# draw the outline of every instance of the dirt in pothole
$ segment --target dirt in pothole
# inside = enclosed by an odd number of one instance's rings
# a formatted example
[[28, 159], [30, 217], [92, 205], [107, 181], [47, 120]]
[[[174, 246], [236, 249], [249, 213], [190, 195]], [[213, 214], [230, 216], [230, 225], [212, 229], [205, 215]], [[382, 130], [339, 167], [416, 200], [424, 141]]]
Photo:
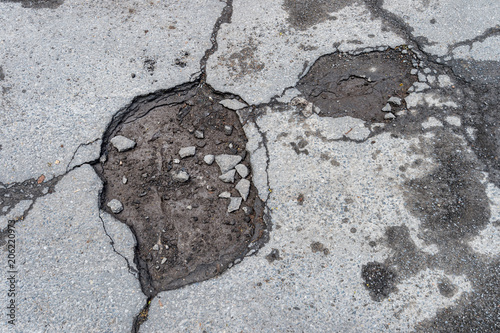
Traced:
[[[227, 109], [219, 103], [222, 97], [205, 88], [193, 85], [143, 99], [117, 115], [106, 135], [103, 150], [106, 160], [95, 167], [106, 183], [102, 196], [102, 208], [129, 226], [135, 233], [137, 240], [136, 260], [141, 273], [141, 281], [145, 294], [151, 295], [164, 290], [174, 289], [190, 283], [206, 280], [219, 274], [239, 261], [264, 238], [263, 203], [258, 199], [256, 190], [251, 183], [248, 196], [235, 211], [228, 212], [230, 203], [238, 200], [218, 196], [225, 192], [232, 198], [243, 197], [235, 187], [243, 178], [251, 182], [252, 177], [249, 154], [245, 150], [247, 140], [235, 111]], [[241, 158], [239, 167], [231, 167], [229, 178], [234, 173], [234, 182], [225, 182], [220, 179], [221, 169], [216, 161], [210, 164], [204, 160], [207, 155], [228, 155], [237, 160]], [[135, 141], [135, 147], [127, 151], [119, 152], [110, 141], [118, 135]], [[113, 198], [123, 203], [123, 211], [113, 214], [108, 204]], [[195, 155], [181, 158], [179, 149], [194, 146]], [[245, 166], [249, 175], [244, 172]]]
[[[418, 78], [410, 73], [413, 68], [412, 62], [415, 60], [412, 51], [401, 48], [378, 52], [374, 52], [358, 55], [353, 55], [338, 53], [324, 56], [317, 60], [306, 75], [300, 80], [296, 87], [307, 99], [320, 109], [319, 115], [333, 117], [349, 116], [362, 119], [368, 122], [383, 122], [388, 112], [381, 111], [388, 103], [393, 114], [406, 108], [404, 99], [408, 94], [408, 90]], [[390, 97], [397, 98], [389, 101]]]

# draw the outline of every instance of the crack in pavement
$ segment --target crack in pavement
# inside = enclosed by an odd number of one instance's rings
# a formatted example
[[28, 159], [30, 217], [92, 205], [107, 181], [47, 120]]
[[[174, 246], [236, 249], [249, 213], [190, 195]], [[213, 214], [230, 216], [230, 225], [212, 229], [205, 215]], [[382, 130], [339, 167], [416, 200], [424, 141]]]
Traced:
[[126, 262], [129, 271], [135, 278], [139, 279], [138, 275], [138, 271], [131, 265], [127, 257], [115, 249], [115, 242], [111, 235], [108, 232], [106, 228], [105, 223], [102, 217], [101, 212], [100, 210], [98, 216], [101, 221], [103, 229], [106, 235], [110, 240], [110, 245], [111, 245], [114, 252], [123, 258]]
[[218, 47], [217, 38], [221, 25], [225, 23], [230, 25], [232, 16], [233, 8], [233, 0], [228, 0], [224, 1], [220, 1], [227, 4], [223, 9], [220, 16], [215, 23], [213, 29], [210, 39], [212, 46], [206, 50], [204, 55], [200, 61], [200, 76], [199, 74], [201, 84], [204, 84], [206, 81], [206, 65], [209, 57], [217, 51]]
[[71, 171], [78, 167], [79, 167], [85, 164], [92, 164], [95, 160], [88, 161], [72, 166], [71, 166], [73, 161], [77, 155], [80, 149], [80, 148], [89, 146], [101, 140], [101, 138], [97, 138], [93, 140], [86, 143], [82, 143], [78, 145], [71, 157], [69, 162], [67, 163], [66, 170], [65, 174], [66, 174]]
[[488, 29], [481, 34], [480, 34], [473, 38], [454, 43], [454, 44], [448, 46], [448, 51], [447, 55], [450, 56], [455, 48], [462, 46], [469, 46], [470, 50], [472, 49], [474, 43], [478, 42], [482, 42], [486, 40], [488, 38], [495, 36], [500, 36], [500, 26], [495, 26], [497, 27], [492, 27]]
[[[423, 39], [412, 36], [412, 28], [406, 24], [394, 14], [382, 9], [382, 0], [364, 0], [372, 14], [382, 18], [387, 24], [398, 30], [412, 44], [417, 48], [416, 52], [421, 60], [440, 66], [443, 72], [452, 73], [455, 80], [465, 84], [464, 80], [454, 72], [453, 66], [437, 62], [433, 56], [423, 51], [422, 46], [427, 42]], [[197, 85], [203, 86], [206, 81], [206, 66], [208, 59], [218, 50], [217, 37], [220, 27], [224, 23], [231, 23], [232, 7], [232, 0], [228, 0], [220, 16], [215, 23], [210, 40], [212, 44], [200, 61], [200, 71], [191, 75], [200, 75], [194, 82], [184, 83], [176, 87], [185, 87]], [[266, 159], [265, 164], [265, 170], [268, 192], [264, 201], [265, 209], [268, 210], [267, 203], [272, 194], [269, 177], [270, 159], [267, 134], [258, 124], [258, 117], [262, 116], [252, 109], [251, 113], [253, 116], [251, 120], [262, 139], [257, 149], [264, 147]], [[109, 123], [108, 128], [114, 123], [119, 125], [125, 118], [125, 113], [143, 104], [160, 97], [167, 90], [162, 90], [153, 93], [136, 97], [130, 104], [117, 112]], [[80, 150], [101, 140], [100, 137], [90, 142], [80, 144], [75, 150], [66, 168], [65, 173], [52, 179], [49, 188], [53, 191], [55, 186], [60, 179], [76, 168], [85, 164], [97, 164], [98, 160], [88, 161], [69, 168]], [[500, 35], [500, 28], [490, 28], [484, 33], [470, 40], [458, 42], [449, 47], [449, 53], [458, 46], [467, 45], [471, 47], [474, 42], [481, 41], [491, 36]], [[144, 307], [136, 317], [131, 332], [138, 332], [142, 323], [147, 320], [148, 309], [154, 297], [150, 296]], [[103, 225], [103, 229], [109, 240], [114, 252], [125, 259], [130, 273], [137, 277], [137, 271], [131, 265], [127, 258], [116, 250], [114, 240], [108, 232], [100, 211], [99, 216]], [[280, 97], [284, 96], [287, 89], [297, 88], [295, 86], [284, 89], [281, 95], [271, 98], [271, 102], [257, 105], [255, 107], [261, 109], [266, 106], [277, 107], [287, 105], [276, 100]], [[144, 117], [153, 110], [160, 107], [183, 104], [183, 101], [171, 104], [162, 104], [154, 106], [142, 114], [123, 123], [129, 123]], [[0, 183], [0, 198], [4, 190], [16, 188], [20, 182], [9, 186]], [[310, 67], [305, 64], [303, 73], [299, 74], [299, 79], [306, 75], [318, 60], [317, 58]], [[33, 201], [28, 209], [23, 214], [23, 218], [27, 215], [38, 198], [48, 193], [39, 195], [37, 191]], [[103, 134], [101, 149], [102, 156], [106, 156], [105, 142], [110, 138]], [[336, 141], [357, 141], [346, 137], [332, 140], [322, 137], [329, 142]], [[474, 97], [476, 103], [480, 105], [481, 97], [478, 92]], [[268, 234], [271, 229], [271, 224], [269, 211], [266, 212], [269, 222]], [[24, 182], [27, 186], [36, 181], [32, 179]], [[368, 138], [359, 142], [365, 141], [376, 134], [373, 130]], [[366, 79], [360, 76], [350, 75], [354, 78]], [[6, 208], [6, 213], [10, 212], [13, 206]], [[241, 99], [239, 96], [231, 95], [232, 98]], [[362, 52], [356, 55], [372, 53], [373, 52]], [[135, 231], [131, 229], [132, 234], [135, 235]], [[24, 199], [19, 199], [18, 202]]]

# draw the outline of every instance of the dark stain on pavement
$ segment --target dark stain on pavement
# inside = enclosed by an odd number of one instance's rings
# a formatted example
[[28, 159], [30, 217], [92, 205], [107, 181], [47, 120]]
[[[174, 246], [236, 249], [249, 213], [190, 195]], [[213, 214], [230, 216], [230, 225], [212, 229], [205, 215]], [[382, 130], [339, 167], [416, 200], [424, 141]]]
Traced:
[[380, 301], [389, 295], [392, 291], [396, 290], [394, 283], [397, 275], [391, 268], [381, 263], [377, 262], [371, 262], [367, 264], [362, 266], [362, 272], [361, 274], [364, 281], [364, 286], [369, 290], [371, 298], [375, 301]]
[[457, 291], [457, 287], [446, 277], [443, 277], [438, 283], [438, 287], [440, 294], [448, 298], [453, 297]]
[[435, 281], [436, 291], [448, 298], [455, 297], [459, 289], [447, 276], [463, 276], [471, 285], [472, 291], [461, 294], [454, 306], [440, 309], [434, 317], [420, 322], [416, 328], [416, 332], [500, 332], [500, 305], [500, 262], [496, 256], [492, 258], [473, 251], [467, 243], [490, 223], [490, 208], [485, 186], [480, 180], [484, 177], [481, 172], [484, 166], [468, 148], [463, 140], [454, 134], [443, 130], [435, 130], [435, 136], [422, 140], [419, 152], [423, 152], [433, 159], [437, 165], [428, 175], [406, 182], [405, 199], [410, 212], [420, 219], [421, 224], [416, 236], [426, 244], [436, 244], [437, 252], [433, 254], [421, 250], [414, 242], [406, 225], [388, 227], [383, 241], [391, 250], [389, 257], [382, 263], [370, 263], [362, 267], [361, 275], [370, 294], [374, 300], [381, 301], [395, 291], [398, 284], [427, 269], [444, 271], [444, 277]]
[[333, 1], [329, 0], [284, 0], [283, 8], [288, 12], [288, 21], [292, 26], [301, 30], [304, 30], [326, 20], [336, 20], [335, 16], [331, 15], [331, 13], [336, 12], [356, 2], [356, 0], [337, 0]]
[[479, 181], [482, 177], [481, 166], [474, 155], [468, 152], [464, 141], [454, 135], [443, 132], [430, 139], [429, 143], [432, 147], [431, 156], [438, 164], [437, 168], [425, 177], [408, 181], [406, 185], [408, 189], [405, 193], [410, 212], [421, 220], [426, 242], [440, 244], [447, 240], [468, 240], [477, 235], [489, 222], [490, 214], [489, 201], [485, 191], [485, 186]]
[[312, 242], [310, 246], [313, 253], [319, 252], [323, 252], [324, 255], [328, 255], [330, 252], [331, 251], [320, 242]]
[[277, 249], [272, 249], [272, 250], [265, 258], [269, 261], [267, 262], [272, 263], [276, 260], [280, 260], [282, 259], [279, 254], [279, 250]]
[[0, 66], [0, 81], [4, 80], [5, 78], [5, 74], [3, 70], [2, 66]]
[[55, 9], [57, 8], [64, 3], [64, 0], [3, 0], [3, 2], [10, 2], [21, 3], [23, 8], [28, 8], [39, 9], [44, 8]]
[[410, 233], [408, 228], [405, 224], [400, 226], [394, 226], [386, 228], [386, 240], [388, 247], [392, 249], [393, 255], [386, 260], [385, 264], [394, 268], [398, 273], [398, 281], [400, 281], [413, 276], [427, 267], [427, 255], [418, 248], [410, 237]]

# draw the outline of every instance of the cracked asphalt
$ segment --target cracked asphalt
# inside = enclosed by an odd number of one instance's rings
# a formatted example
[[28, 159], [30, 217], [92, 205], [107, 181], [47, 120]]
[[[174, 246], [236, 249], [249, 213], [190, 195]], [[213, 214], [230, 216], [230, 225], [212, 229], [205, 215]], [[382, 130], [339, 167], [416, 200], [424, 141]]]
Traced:
[[[0, 332], [500, 332], [500, 102], [500, 4], [494, 0], [398, 0], [160, 1], [0, 0], [0, 240], [4, 284], [0, 286]], [[112, 140], [121, 134], [121, 146]]]

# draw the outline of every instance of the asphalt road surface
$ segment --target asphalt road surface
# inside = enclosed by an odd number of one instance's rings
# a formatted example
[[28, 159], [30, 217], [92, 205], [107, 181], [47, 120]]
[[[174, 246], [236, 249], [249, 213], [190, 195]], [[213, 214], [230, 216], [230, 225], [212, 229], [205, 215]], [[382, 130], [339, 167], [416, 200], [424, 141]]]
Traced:
[[22, 0], [0, 2], [0, 240], [3, 283], [0, 288], [0, 332], [500, 332], [500, 41], [500, 3], [495, 0], [253, 0], [132, 1]]

